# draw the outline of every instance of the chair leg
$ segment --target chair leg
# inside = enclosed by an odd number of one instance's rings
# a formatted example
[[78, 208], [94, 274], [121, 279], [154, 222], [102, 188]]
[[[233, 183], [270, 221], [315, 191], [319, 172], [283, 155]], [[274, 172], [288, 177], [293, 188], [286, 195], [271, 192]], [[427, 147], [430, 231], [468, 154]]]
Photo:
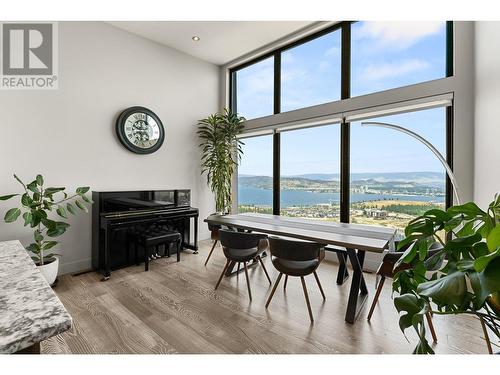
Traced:
[[428, 311], [426, 314], [426, 317], [429, 327], [433, 340], [436, 344], [437, 341], [437, 337], [432, 320], [432, 317], [430, 313]]
[[180, 262], [180, 258], [181, 246], [181, 242], [179, 239], [177, 242], [177, 262]]
[[265, 266], [260, 256], [261, 255], [257, 256], [257, 258], [261, 265], [268, 280], [270, 285], [272, 285], [272, 282]]
[[385, 281], [385, 277], [382, 276], [379, 282], [373, 301], [368, 314], [367, 320], [370, 321], [376, 304], [378, 300], [383, 287]]
[[285, 275], [284, 288], [285, 291], [286, 289], [288, 279], [288, 275]]
[[226, 271], [229, 266], [230, 262], [230, 260], [227, 260], [226, 264], [224, 268], [216, 285], [214, 289], [216, 290], [218, 287]]
[[270, 295], [269, 296], [265, 306], [266, 310], [267, 309], [271, 301], [278, 286], [282, 276], [283, 276], [283, 273], [280, 273], [277, 278], [273, 288]]
[[149, 269], [149, 248], [145, 246], [144, 245], [145, 255], [145, 271], [148, 271]]
[[480, 315], [479, 319], [480, 321], [487, 346], [488, 352], [489, 354], [493, 354], [493, 352], [487, 329], [487, 328], [484, 322], [484, 320]]
[[316, 281], [321, 293], [324, 300], [326, 299], [323, 289], [318, 276], [315, 270], [313, 273], [316, 280]]
[[237, 265], [237, 274], [239, 274], [240, 268], [240, 262], [238, 262]]
[[210, 253], [209, 251], [209, 255], [208, 255], [206, 260], [204, 266], [206, 266], [215, 248], [218, 241], [219, 240], [215, 240], [212, 247]]
[[247, 262], [243, 262], [244, 269], [245, 273], [246, 280], [249, 296], [250, 302], [252, 299], [252, 297], [250, 283], [249, 279], [247, 266]]
[[315, 321], [314, 320], [311, 308], [310, 302], [304, 277], [302, 276], [301, 275], [301, 280], [304, 293], [308, 310], [311, 323]]

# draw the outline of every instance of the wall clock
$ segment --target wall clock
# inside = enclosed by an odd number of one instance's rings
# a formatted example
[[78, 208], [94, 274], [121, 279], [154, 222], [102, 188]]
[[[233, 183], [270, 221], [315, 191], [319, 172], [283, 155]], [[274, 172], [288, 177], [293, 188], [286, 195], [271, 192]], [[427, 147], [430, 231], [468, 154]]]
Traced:
[[135, 153], [142, 154], [148, 154], [157, 151], [161, 146], [165, 137], [165, 133], [163, 125], [158, 116], [153, 112], [145, 107], [135, 106], [125, 109], [119, 116], [116, 123], [116, 129], [117, 135], [121, 143], [129, 150]]

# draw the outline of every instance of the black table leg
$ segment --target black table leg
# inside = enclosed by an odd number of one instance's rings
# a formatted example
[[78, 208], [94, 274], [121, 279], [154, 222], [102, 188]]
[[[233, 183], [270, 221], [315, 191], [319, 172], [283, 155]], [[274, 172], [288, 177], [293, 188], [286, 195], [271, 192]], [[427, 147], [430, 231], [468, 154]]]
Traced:
[[355, 249], [347, 249], [347, 253], [353, 269], [353, 273], [349, 297], [345, 318], [348, 323], [354, 323], [360, 311], [367, 299], [368, 292], [362, 271], [363, 264], [364, 262], [365, 252], [360, 250], [356, 251]]
[[337, 276], [337, 282], [336, 280], [337, 285], [343, 285], [343, 284], [349, 277], [349, 273], [347, 267], [347, 254], [338, 252], [337, 251], [337, 255], [339, 263], [339, 268]]

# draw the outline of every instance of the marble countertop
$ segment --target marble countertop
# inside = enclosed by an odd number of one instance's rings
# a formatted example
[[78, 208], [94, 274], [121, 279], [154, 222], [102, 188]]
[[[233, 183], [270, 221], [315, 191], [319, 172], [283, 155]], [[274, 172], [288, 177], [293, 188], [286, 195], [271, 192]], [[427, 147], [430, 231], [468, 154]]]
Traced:
[[41, 274], [20, 242], [16, 241], [0, 242], [0, 353], [12, 353], [30, 346], [67, 330], [71, 327], [72, 318]]

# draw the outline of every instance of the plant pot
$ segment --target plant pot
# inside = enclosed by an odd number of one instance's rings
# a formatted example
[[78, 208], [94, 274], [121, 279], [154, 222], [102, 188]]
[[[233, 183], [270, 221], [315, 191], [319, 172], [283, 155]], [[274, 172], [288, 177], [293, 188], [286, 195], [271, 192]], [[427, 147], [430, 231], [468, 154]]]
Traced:
[[40, 271], [42, 275], [51, 287], [54, 283], [57, 277], [58, 273], [59, 262], [59, 258], [55, 256], [55, 260], [49, 263], [42, 265], [37, 265], [38, 270]]

